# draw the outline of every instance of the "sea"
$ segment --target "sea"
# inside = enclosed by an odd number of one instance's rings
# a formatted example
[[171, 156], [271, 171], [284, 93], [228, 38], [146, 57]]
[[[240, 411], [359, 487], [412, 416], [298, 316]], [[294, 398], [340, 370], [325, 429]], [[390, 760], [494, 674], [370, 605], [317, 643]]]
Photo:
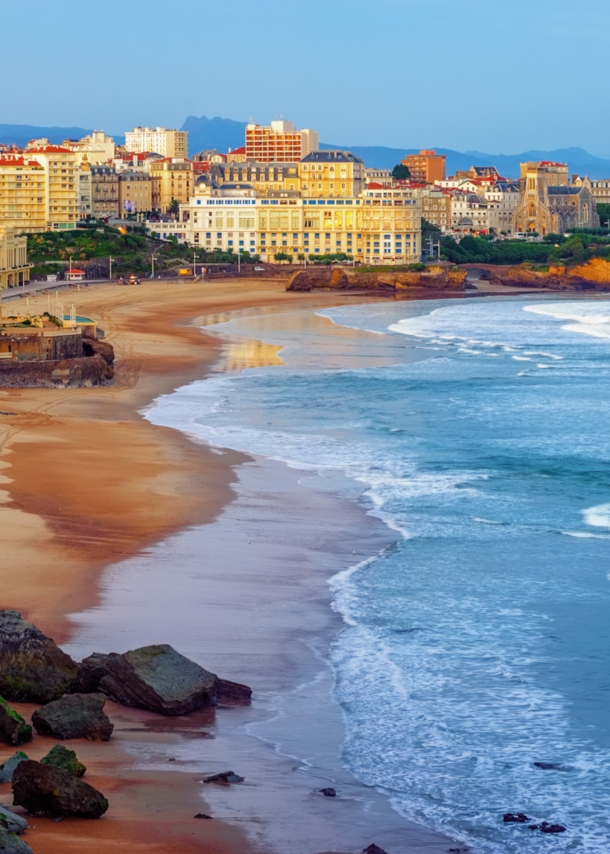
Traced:
[[[156, 424], [174, 427], [220, 448], [231, 448], [279, 461], [315, 477], [388, 527], [388, 545], [378, 553], [329, 578], [329, 605], [342, 617], [342, 627], [327, 653], [334, 675], [334, 696], [343, 713], [345, 731], [340, 760], [357, 780], [383, 793], [403, 818], [447, 834], [482, 854], [610, 851], [610, 299], [543, 296], [373, 303], [219, 319], [205, 328], [223, 340], [262, 341], [280, 348], [277, 363], [214, 374], [157, 400], [146, 416]], [[563, 834], [546, 834], [529, 827], [545, 821], [565, 826]], [[526, 824], [504, 823], [506, 812], [527, 814]]]

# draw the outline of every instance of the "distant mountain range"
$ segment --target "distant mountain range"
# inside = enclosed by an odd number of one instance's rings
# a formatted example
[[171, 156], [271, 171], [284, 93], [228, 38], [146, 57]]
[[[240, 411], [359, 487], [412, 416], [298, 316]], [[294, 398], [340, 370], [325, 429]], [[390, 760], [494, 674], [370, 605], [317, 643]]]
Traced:
[[[534, 150], [512, 155], [493, 155], [476, 151], [459, 152], [449, 149], [437, 148], [436, 152], [447, 155], [447, 174], [452, 174], [457, 170], [466, 170], [472, 165], [494, 165], [507, 178], [519, 177], [519, 163], [530, 160], [549, 160], [569, 163], [570, 174], [586, 175], [595, 179], [610, 177], [610, 159], [599, 158], [580, 148], [569, 148], [550, 151]], [[219, 117], [212, 118], [189, 116], [181, 129], [189, 131], [189, 150], [192, 155], [200, 150], [217, 148], [221, 152], [244, 145], [244, 131], [247, 123]], [[24, 147], [31, 138], [47, 137], [51, 143], [57, 144], [66, 139], [80, 138], [90, 133], [92, 129], [0, 124], [0, 143], [15, 144]], [[391, 168], [407, 154], [418, 153], [417, 149], [404, 149], [379, 146], [365, 146], [321, 143], [322, 150], [335, 149], [349, 150], [362, 159], [368, 166], [376, 168]], [[124, 143], [124, 135], [113, 135], [118, 143]]]

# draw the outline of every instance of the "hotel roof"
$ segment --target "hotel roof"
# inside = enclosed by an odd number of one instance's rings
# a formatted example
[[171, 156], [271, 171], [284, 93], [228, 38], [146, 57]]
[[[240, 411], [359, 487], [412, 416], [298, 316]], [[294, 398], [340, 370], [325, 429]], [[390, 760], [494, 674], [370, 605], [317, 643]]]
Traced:
[[302, 158], [300, 162], [342, 162], [363, 163], [363, 160], [357, 157], [348, 151], [338, 150], [328, 150], [326, 151], [315, 151], [311, 152]]

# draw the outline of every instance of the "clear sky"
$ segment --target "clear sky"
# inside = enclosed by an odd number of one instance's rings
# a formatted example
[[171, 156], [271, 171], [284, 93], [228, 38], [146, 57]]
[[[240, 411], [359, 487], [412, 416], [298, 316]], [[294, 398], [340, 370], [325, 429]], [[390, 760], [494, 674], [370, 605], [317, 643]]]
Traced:
[[610, 0], [285, 0], [101, 0], [0, 0], [1, 52], [0, 123], [94, 127], [119, 134], [137, 124], [180, 127], [188, 114], [267, 122], [280, 116], [318, 130], [322, 141], [346, 145], [431, 146], [512, 154], [531, 148], [551, 149], [579, 145], [598, 155], [610, 155], [609, 125], [610, 87]]

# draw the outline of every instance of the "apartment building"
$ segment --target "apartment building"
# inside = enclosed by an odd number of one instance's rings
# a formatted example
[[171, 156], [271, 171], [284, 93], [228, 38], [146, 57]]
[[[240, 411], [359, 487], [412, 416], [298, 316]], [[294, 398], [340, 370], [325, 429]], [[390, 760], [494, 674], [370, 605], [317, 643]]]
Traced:
[[[30, 268], [27, 257], [27, 238], [23, 236], [18, 236], [12, 228], [5, 231], [0, 231], [0, 291], [7, 288], [26, 284], [30, 278]], [[0, 317], [2, 312], [0, 304]]]
[[596, 204], [610, 204], [610, 179], [593, 180], [586, 177], [581, 177], [577, 175], [572, 175], [572, 185], [579, 187], [586, 186], [589, 190]]
[[78, 209], [81, 219], [86, 219], [92, 217], [92, 184], [91, 167], [88, 161], [85, 160], [80, 163], [80, 167], [76, 172]]
[[123, 171], [118, 177], [118, 206], [121, 213], [131, 213], [150, 212], [154, 209], [153, 204], [153, 180], [149, 173]]
[[201, 180], [196, 195], [180, 208], [179, 220], [175, 223], [148, 223], [149, 229], [163, 238], [174, 235], [180, 240], [210, 252], [217, 250], [255, 254], [272, 261], [275, 254], [281, 252], [295, 256], [305, 256], [344, 253], [363, 263], [405, 264], [417, 261], [421, 253], [421, 204], [413, 190], [401, 189], [364, 190], [358, 198], [305, 198], [294, 193], [280, 191], [269, 197], [261, 197], [250, 184], [226, 184], [214, 189]]
[[283, 121], [272, 121], [270, 126], [263, 126], [255, 124], [247, 124], [245, 134], [245, 159], [263, 162], [297, 162], [313, 151], [317, 151], [319, 147], [318, 133], [309, 129], [297, 130], [292, 122]]
[[418, 183], [431, 184], [445, 179], [446, 171], [446, 156], [437, 154], [435, 150], [423, 149], [417, 154], [408, 155], [400, 162], [409, 169], [412, 183]]
[[148, 152], [154, 152], [165, 158], [186, 158], [188, 154], [188, 132], [160, 127], [153, 128], [145, 127], [135, 127], [132, 131], [125, 133], [125, 147], [127, 151], [135, 153]]
[[287, 163], [277, 162], [271, 163], [251, 161], [243, 162], [229, 162], [225, 165], [220, 163], [217, 169], [213, 170], [212, 174], [220, 179], [219, 183], [246, 183], [252, 185], [259, 195], [263, 195], [284, 190], [298, 192], [301, 184], [298, 163]]
[[114, 139], [106, 135], [104, 131], [94, 131], [88, 136], [86, 136], [79, 140], [66, 140], [62, 143], [62, 147], [66, 148], [82, 155], [82, 159], [86, 159], [90, 164], [94, 165], [108, 163], [115, 155], [115, 147]]
[[117, 173], [112, 167], [105, 165], [91, 166], [92, 216], [96, 218], [114, 218], [119, 216], [119, 177]]
[[365, 184], [365, 169], [363, 161], [350, 152], [337, 150], [315, 151], [303, 157], [299, 165], [302, 195], [307, 198], [341, 197], [346, 198], [357, 196], [363, 191]]
[[452, 200], [450, 195], [438, 189], [433, 188], [421, 190], [422, 218], [428, 222], [440, 228], [443, 232], [450, 231], [452, 226]]
[[46, 230], [56, 230], [71, 229], [75, 227], [77, 221], [81, 218], [79, 194], [80, 189], [79, 172], [79, 158], [76, 153], [60, 146], [47, 145], [40, 147], [27, 148], [26, 152], [29, 159], [37, 161], [44, 168], [45, 178], [45, 206]]
[[14, 229], [17, 233], [24, 232], [34, 233], [47, 231], [46, 191], [46, 177], [44, 167], [37, 161], [22, 153], [7, 152], [0, 156], [0, 234], [7, 230]]
[[157, 160], [150, 164], [150, 176], [152, 180], [152, 209], [166, 213], [175, 201], [181, 204], [187, 203], [193, 193], [193, 170], [191, 162], [185, 158], [176, 157]]

